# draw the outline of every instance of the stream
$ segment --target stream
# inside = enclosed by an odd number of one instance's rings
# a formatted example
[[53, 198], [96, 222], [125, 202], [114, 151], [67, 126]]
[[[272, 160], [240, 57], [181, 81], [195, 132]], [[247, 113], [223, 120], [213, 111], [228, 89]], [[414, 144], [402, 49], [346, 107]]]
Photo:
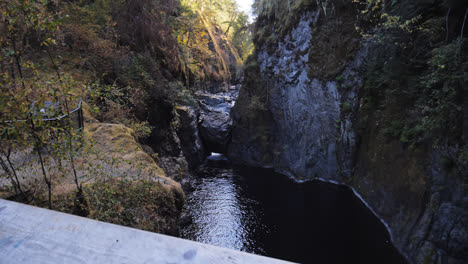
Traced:
[[226, 164], [221, 166], [204, 166], [192, 182], [192, 190], [187, 193], [187, 201], [184, 209], [186, 214], [191, 216], [192, 221], [181, 227], [181, 237], [213, 245], [301, 263], [324, 263], [328, 264], [339, 263], [387, 263], [391, 264], [406, 263], [404, 259], [392, 245], [386, 228], [354, 194], [349, 188], [328, 183], [315, 181], [303, 183], [297, 183], [286, 177], [267, 169], [240, 167], [232, 168]]

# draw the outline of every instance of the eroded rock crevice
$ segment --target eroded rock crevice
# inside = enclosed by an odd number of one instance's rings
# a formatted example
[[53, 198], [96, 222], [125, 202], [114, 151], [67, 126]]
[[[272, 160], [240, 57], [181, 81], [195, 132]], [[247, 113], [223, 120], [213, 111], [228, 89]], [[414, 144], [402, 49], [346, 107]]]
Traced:
[[231, 140], [232, 120], [230, 114], [231, 110], [234, 105], [237, 98], [240, 86], [231, 86], [230, 90], [226, 92], [213, 93], [199, 92], [195, 93], [194, 97], [196, 101], [196, 105], [180, 105], [176, 106], [177, 135], [180, 142], [181, 153], [187, 162], [190, 169], [196, 169], [205, 162], [205, 159], [213, 153], [226, 153]]

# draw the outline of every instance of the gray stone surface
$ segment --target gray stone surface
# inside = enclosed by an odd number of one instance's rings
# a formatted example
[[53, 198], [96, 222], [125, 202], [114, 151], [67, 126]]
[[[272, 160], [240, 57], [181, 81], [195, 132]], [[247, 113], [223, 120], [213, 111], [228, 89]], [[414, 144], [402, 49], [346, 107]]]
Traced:
[[[327, 179], [334, 179], [339, 173], [351, 175], [351, 164], [346, 161], [352, 160], [351, 156], [355, 147], [355, 138], [350, 114], [341, 112], [341, 102], [348, 102], [350, 108], [356, 107], [357, 90], [362, 81], [357, 72], [360, 62], [365, 55], [365, 51], [360, 51], [359, 55], [346, 66], [339, 84], [336, 80], [325, 81], [317, 79], [310, 79], [308, 61], [309, 57], [308, 48], [313, 45], [314, 37], [312, 26], [318, 21], [319, 11], [307, 13], [294, 29], [279, 43], [273, 54], [269, 54], [265, 48], [260, 50], [258, 54], [258, 61], [263, 78], [270, 80], [268, 109], [271, 113], [277, 127], [276, 141], [273, 148], [276, 155], [273, 165], [277, 170], [301, 179], [309, 179], [317, 177]], [[348, 87], [344, 91], [341, 87]], [[336, 154], [339, 149], [340, 155]]]
[[231, 136], [231, 131], [232, 121], [230, 117], [229, 112], [221, 111], [211, 108], [205, 108], [201, 115], [199, 128], [201, 136], [205, 144], [208, 151], [221, 153], [225, 153]]
[[238, 93], [237, 89], [227, 93], [210, 94], [206, 93], [197, 93], [197, 97], [200, 101], [201, 108], [201, 112], [199, 120], [199, 132], [208, 152], [226, 153], [228, 145], [231, 139], [231, 134], [232, 122], [230, 112], [235, 102]]
[[[408, 259], [410, 263], [440, 263], [461, 264], [468, 263], [468, 196], [466, 190], [467, 166], [458, 162], [458, 149], [436, 149], [423, 147], [416, 151], [407, 148], [397, 140], [388, 143], [380, 120], [374, 120], [357, 136], [358, 117], [364, 106], [364, 98], [359, 98], [359, 90], [363, 85], [366, 60], [373, 48], [367, 41], [363, 40], [353, 56], [337, 58], [346, 61], [337, 76], [322, 76], [310, 71], [311, 63], [317, 69], [321, 66], [310, 60], [309, 52], [316, 44], [317, 27], [327, 26], [324, 17], [318, 17], [319, 11], [313, 9], [302, 17], [297, 25], [279, 41], [276, 47], [257, 47], [257, 61], [260, 70], [257, 82], [245, 78], [251, 86], [241, 90], [239, 100], [233, 110], [233, 140], [230, 147], [229, 158], [235, 162], [262, 167], [271, 167], [300, 181], [317, 177], [352, 186], [389, 229], [395, 245]], [[443, 168], [444, 159], [453, 162], [453, 168]], [[333, 34], [341, 34], [327, 29], [326, 33], [334, 38]], [[313, 54], [313, 59], [327, 54]], [[381, 111], [397, 111], [389, 108]], [[255, 108], [259, 103], [265, 106]], [[267, 26], [276, 27], [273, 23]]]
[[190, 177], [189, 166], [187, 161], [185, 157], [181, 156], [177, 157], [173, 156], [162, 156], [164, 157], [159, 157], [159, 160], [158, 165], [163, 169], [167, 176], [177, 181], [181, 181], [183, 178]]
[[69, 264], [78, 263], [98, 264], [105, 263], [162, 263], [225, 264], [239, 264], [250, 263], [263, 264], [272, 263], [285, 264], [289, 262], [217, 247], [177, 238], [111, 224], [96, 221], [72, 215], [65, 214], [0, 199], [0, 263], [32, 263], [36, 264], [47, 263], [65, 263]]
[[200, 114], [198, 109], [193, 108], [188, 106], [178, 106], [176, 109], [178, 115], [179, 121], [179, 125], [177, 130], [177, 134], [180, 140], [182, 147], [183, 152], [186, 159], [190, 167], [194, 168], [203, 163], [205, 156], [205, 151], [198, 129], [198, 122]]

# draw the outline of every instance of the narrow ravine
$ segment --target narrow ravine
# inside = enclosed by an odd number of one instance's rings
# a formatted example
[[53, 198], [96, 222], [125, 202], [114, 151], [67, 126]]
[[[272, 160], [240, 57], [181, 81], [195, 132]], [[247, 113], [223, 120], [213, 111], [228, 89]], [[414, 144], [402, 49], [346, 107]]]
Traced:
[[180, 235], [184, 238], [224, 247], [302, 263], [407, 263], [391, 244], [388, 232], [384, 226], [360, 200], [347, 187], [315, 181], [297, 184], [285, 176], [275, 173], [271, 170], [243, 167], [234, 167], [222, 165], [214, 167], [203, 166], [193, 182], [193, 190], [187, 193], [187, 203], [184, 210], [191, 218], [191, 223], [182, 227]]

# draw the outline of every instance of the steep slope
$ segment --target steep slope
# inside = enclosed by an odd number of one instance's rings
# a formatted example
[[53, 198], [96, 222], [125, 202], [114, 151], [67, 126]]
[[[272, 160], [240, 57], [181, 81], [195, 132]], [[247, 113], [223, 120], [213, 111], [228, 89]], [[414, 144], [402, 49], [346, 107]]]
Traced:
[[233, 139], [229, 152], [230, 158], [238, 162], [258, 166], [272, 167], [299, 180], [323, 179], [342, 183], [353, 187], [388, 226], [395, 244], [411, 263], [465, 263], [468, 259], [467, 251], [468, 243], [468, 199], [466, 187], [466, 159], [462, 158], [465, 151], [466, 130], [462, 132], [468, 118], [461, 113], [467, 102], [462, 100], [466, 79], [451, 78], [466, 73], [466, 45], [457, 39], [462, 29], [464, 12], [452, 12], [449, 16], [449, 32], [444, 40], [445, 14], [439, 11], [450, 8], [439, 1], [423, 1], [387, 4], [380, 1], [365, 5], [339, 0], [333, 1], [297, 1], [293, 3], [277, 1], [256, 1], [257, 15], [255, 41], [256, 50], [246, 66], [245, 80], [236, 105], [233, 110]]

